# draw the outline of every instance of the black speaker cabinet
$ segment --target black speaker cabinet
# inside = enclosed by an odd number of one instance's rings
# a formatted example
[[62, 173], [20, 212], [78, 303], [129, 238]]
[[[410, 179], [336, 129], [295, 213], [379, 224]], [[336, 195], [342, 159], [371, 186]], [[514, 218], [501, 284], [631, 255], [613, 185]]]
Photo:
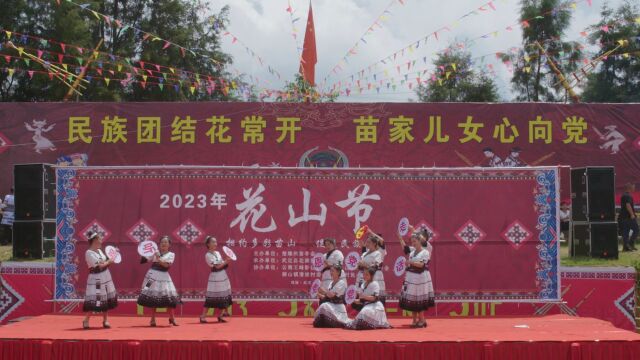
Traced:
[[18, 220], [13, 222], [13, 254], [14, 258], [27, 258], [40, 259], [44, 257], [53, 257], [55, 254], [55, 245], [56, 225], [54, 221], [20, 221]]
[[54, 220], [56, 215], [55, 176], [55, 170], [51, 165], [45, 164], [19, 164], [14, 166], [15, 213], [15, 220], [42, 220], [49, 219]]
[[570, 256], [586, 256], [604, 258], [618, 258], [618, 231], [616, 222], [578, 223], [573, 223], [573, 235], [570, 250]]
[[575, 168], [571, 169], [571, 191], [572, 205], [571, 212], [573, 221], [582, 222], [597, 222], [595, 221], [608, 222], [615, 221], [615, 175], [613, 167], [588, 167], [584, 168]]

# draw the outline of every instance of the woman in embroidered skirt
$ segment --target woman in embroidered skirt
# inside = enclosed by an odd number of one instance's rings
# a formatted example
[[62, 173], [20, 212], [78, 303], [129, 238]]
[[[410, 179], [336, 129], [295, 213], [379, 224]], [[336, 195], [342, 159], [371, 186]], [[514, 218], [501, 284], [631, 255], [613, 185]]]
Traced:
[[83, 307], [83, 311], [87, 313], [83, 321], [83, 329], [89, 329], [89, 320], [91, 312], [103, 312], [103, 328], [110, 328], [107, 312], [111, 309], [117, 308], [117, 293], [110, 273], [108, 267], [113, 263], [113, 259], [109, 259], [102, 250], [102, 237], [98, 234], [94, 232], [87, 234], [90, 247], [85, 253], [85, 258], [89, 271]]
[[329, 270], [331, 277], [331, 284], [327, 287], [322, 286], [318, 292], [318, 296], [320, 304], [315, 314], [313, 325], [315, 327], [327, 328], [328, 327], [344, 327], [349, 320], [345, 304], [345, 294], [347, 287], [346, 280], [342, 279], [343, 272], [341, 265], [332, 265]]
[[353, 303], [362, 307], [355, 319], [348, 322], [344, 328], [355, 330], [365, 330], [390, 328], [387, 319], [384, 306], [379, 299], [380, 289], [377, 281], [373, 280], [376, 270], [375, 268], [368, 268], [364, 270], [364, 281], [358, 292], [358, 297]]
[[205, 256], [206, 264], [212, 269], [209, 275], [204, 308], [200, 318], [200, 323], [206, 323], [206, 314], [209, 308], [213, 308], [215, 313], [216, 308], [221, 310], [218, 316], [218, 322], [226, 322], [223, 318], [226, 314], [226, 309], [232, 305], [231, 288], [229, 280], [225, 269], [229, 266], [229, 258], [223, 259], [220, 252], [216, 251], [217, 247], [217, 239], [211, 236], [207, 236], [205, 243], [208, 250]]
[[[336, 248], [336, 240], [333, 238], [325, 238], [323, 241], [324, 246], [327, 250], [324, 256], [324, 267], [321, 272], [321, 286], [326, 289], [330, 287], [332, 283], [332, 276], [330, 272], [330, 268], [335, 265], [339, 265], [341, 269], [344, 261], [344, 256], [342, 252]], [[342, 270], [340, 278], [346, 280], [346, 273]]]
[[[150, 326], [156, 327], [156, 308], [168, 308], [169, 314], [169, 323], [174, 326], [178, 326], [175, 320], [174, 310], [180, 301], [179, 296], [168, 271], [175, 259], [175, 254], [169, 251], [171, 241], [168, 236], [163, 236], [160, 241], [159, 246], [160, 251], [151, 257], [152, 266], [148, 271], [143, 282], [141, 292], [138, 298], [137, 303], [142, 306], [152, 308], [152, 313], [150, 322]], [[146, 262], [147, 259], [143, 258], [142, 262]]]
[[405, 281], [401, 293], [399, 307], [412, 313], [413, 318], [412, 327], [417, 328], [426, 327], [427, 325], [423, 312], [434, 305], [434, 290], [430, 273], [428, 268], [428, 264], [430, 259], [430, 252], [427, 248], [429, 235], [426, 229], [422, 228], [414, 231], [411, 236], [411, 247], [406, 245], [402, 237], [398, 234], [400, 241], [405, 253], [409, 257], [406, 264], [406, 268]]
[[381, 236], [370, 231], [367, 239], [362, 250], [364, 251], [358, 264], [359, 270], [356, 277], [356, 286], [361, 286], [364, 282], [364, 269], [370, 268], [376, 270], [373, 280], [378, 283], [379, 289], [379, 298], [383, 305], [385, 301], [384, 296], [386, 288], [383, 272], [382, 271], [384, 258], [386, 254], [386, 250], [384, 248], [384, 241]]

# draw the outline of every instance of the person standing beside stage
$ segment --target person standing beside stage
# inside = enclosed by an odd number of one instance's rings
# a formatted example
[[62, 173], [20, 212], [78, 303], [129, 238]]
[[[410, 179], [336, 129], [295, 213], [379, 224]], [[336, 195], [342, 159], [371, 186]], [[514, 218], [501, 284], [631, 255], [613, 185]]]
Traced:
[[426, 229], [422, 228], [413, 232], [411, 236], [411, 247], [405, 244], [404, 240], [400, 234], [398, 234], [400, 242], [405, 254], [409, 256], [407, 262], [405, 278], [398, 307], [412, 312], [413, 321], [411, 326], [415, 328], [427, 327], [424, 312], [434, 305], [434, 291], [431, 276], [428, 267], [431, 253], [427, 250], [429, 234]]
[[[169, 308], [169, 323], [174, 326], [178, 326], [175, 320], [174, 311], [180, 301], [179, 296], [168, 271], [175, 259], [175, 254], [169, 251], [171, 243], [169, 236], [164, 236], [160, 239], [159, 248], [159, 252], [153, 255], [151, 259], [152, 265], [146, 274], [143, 283], [141, 292], [136, 302], [142, 306], [152, 308], [152, 313], [150, 322], [150, 326], [156, 327], [156, 312], [157, 308]], [[143, 257], [142, 262], [144, 263], [147, 259]]]
[[205, 240], [205, 244], [208, 250], [205, 256], [206, 263], [212, 269], [208, 279], [204, 308], [200, 318], [200, 323], [207, 323], [206, 316], [208, 309], [213, 308], [215, 313], [216, 308], [221, 310], [217, 318], [219, 322], [226, 322], [223, 318], [226, 314], [226, 309], [232, 305], [231, 287], [230, 282], [225, 269], [229, 266], [229, 258], [223, 259], [220, 252], [216, 251], [217, 247], [217, 239], [211, 236], [207, 236]]
[[386, 315], [384, 306], [380, 299], [380, 288], [377, 281], [373, 280], [377, 270], [376, 268], [367, 268], [363, 271], [364, 281], [358, 290], [358, 297], [353, 303], [362, 307], [355, 319], [347, 322], [344, 328], [355, 330], [362, 330], [390, 328]]
[[[619, 215], [619, 222], [623, 240], [623, 251], [636, 251], [635, 242], [638, 235], [639, 229], [634, 207], [634, 201], [632, 194], [635, 190], [635, 184], [631, 183], [625, 184], [625, 193], [621, 196], [620, 205], [621, 207]], [[629, 235], [631, 231], [633, 235]]]
[[361, 286], [364, 281], [364, 269], [369, 268], [377, 269], [376, 270], [373, 280], [377, 282], [380, 290], [379, 298], [384, 305], [385, 300], [384, 296], [386, 288], [383, 272], [382, 271], [384, 258], [386, 254], [386, 251], [384, 247], [384, 239], [379, 235], [369, 230], [369, 235], [362, 250], [363, 252], [361, 259], [357, 266], [359, 270], [356, 277], [356, 286]]
[[109, 259], [102, 250], [102, 236], [94, 232], [89, 232], [87, 236], [89, 243], [89, 248], [85, 253], [85, 260], [89, 269], [89, 272], [83, 306], [83, 310], [86, 314], [83, 323], [83, 329], [89, 329], [89, 320], [92, 312], [103, 312], [103, 328], [110, 328], [107, 311], [116, 308], [118, 304], [116, 290], [108, 267], [113, 263], [113, 259]]
[[321, 286], [318, 293], [318, 297], [320, 300], [320, 304], [314, 316], [313, 326], [321, 328], [334, 327], [344, 327], [349, 320], [345, 304], [345, 294], [347, 287], [346, 281], [342, 276], [344, 272], [341, 266], [337, 264], [330, 267], [329, 271], [331, 278], [331, 284], [327, 287]]
[[[324, 267], [321, 272], [321, 286], [327, 289], [331, 286], [332, 282], [332, 278], [330, 270], [332, 266], [338, 265], [342, 268], [344, 260], [344, 256], [342, 252], [336, 248], [336, 240], [333, 238], [323, 238], [323, 244], [327, 251], [324, 255]], [[344, 279], [346, 282], [346, 275], [344, 271], [341, 271], [341, 279]]]
[[11, 193], [6, 195], [3, 202], [1, 202], [2, 212], [2, 219], [0, 223], [2, 230], [0, 234], [0, 245], [6, 245], [12, 242], [12, 226], [14, 221], [15, 207], [14, 189], [12, 187], [9, 192]]

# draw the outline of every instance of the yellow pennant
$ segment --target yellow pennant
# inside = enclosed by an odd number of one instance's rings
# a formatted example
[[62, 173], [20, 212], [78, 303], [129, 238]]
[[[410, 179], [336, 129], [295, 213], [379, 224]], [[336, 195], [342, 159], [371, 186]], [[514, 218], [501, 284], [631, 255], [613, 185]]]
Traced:
[[530, 61], [530, 57], [527, 55], [525, 55], [524, 58], [525, 61], [528, 62]]
[[19, 57], [20, 55], [21, 57], [24, 52], [24, 48], [22, 47], [18, 47], [17, 49], [19, 53]]
[[196, 87], [195, 89], [195, 86], [191, 86], [190, 89], [191, 94], [193, 95], [195, 91]]
[[119, 73], [120, 72], [121, 72], [123, 66], [121, 65], [123, 64], [118, 64], [117, 68]]
[[450, 79], [449, 78], [451, 74], [450, 70], [449, 72], [448, 70], [445, 75], [446, 75], [446, 79]]
[[109, 86], [110, 80], [109, 78], [104, 78], [104, 80], [107, 85], [108, 86]]
[[452, 63], [451, 66], [455, 72], [456, 70], [457, 72], [457, 65], [454, 63]]
[[525, 67], [524, 70], [526, 73], [531, 73], [531, 67]]
[[8, 68], [9, 76], [13, 76], [13, 75], [15, 71], [15, 69], [11, 68], [9, 70]]
[[66, 64], [62, 64], [62, 65], [66, 72], [68, 69], [68, 65]]
[[98, 59], [99, 55], [99, 52], [95, 51], [93, 53], [94, 59]]
[[171, 72], [175, 74], [175, 72], [174, 68], [169, 68]]
[[93, 15], [99, 20], [100, 20], [100, 17], [96, 11], [90, 10]]
[[10, 38], [12, 34], [12, 32], [10, 31], [5, 30], [7, 37]]
[[145, 83], [147, 80], [148, 76], [146, 75], [142, 75], [142, 77]]

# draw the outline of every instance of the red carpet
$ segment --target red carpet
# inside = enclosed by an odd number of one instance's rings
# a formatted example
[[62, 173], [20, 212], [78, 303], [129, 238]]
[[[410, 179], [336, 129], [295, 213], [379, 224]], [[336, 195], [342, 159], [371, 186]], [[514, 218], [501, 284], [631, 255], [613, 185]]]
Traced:
[[148, 328], [148, 317], [113, 317], [109, 320], [113, 328], [108, 330], [101, 328], [101, 317], [92, 318], [92, 330], [81, 330], [82, 316], [45, 315], [0, 328], [0, 355], [1, 359], [186, 359], [309, 359], [410, 359], [415, 360], [423, 358], [468, 359], [640, 359], [640, 334], [616, 328], [601, 320], [560, 315], [536, 318], [429, 319], [429, 327], [425, 329], [412, 329], [407, 327], [409, 319], [391, 319], [394, 330], [352, 331], [338, 329], [314, 329], [309, 318], [230, 318], [228, 323], [199, 324], [197, 318], [178, 318], [179, 327], [169, 327], [166, 317], [158, 318], [159, 328]]

